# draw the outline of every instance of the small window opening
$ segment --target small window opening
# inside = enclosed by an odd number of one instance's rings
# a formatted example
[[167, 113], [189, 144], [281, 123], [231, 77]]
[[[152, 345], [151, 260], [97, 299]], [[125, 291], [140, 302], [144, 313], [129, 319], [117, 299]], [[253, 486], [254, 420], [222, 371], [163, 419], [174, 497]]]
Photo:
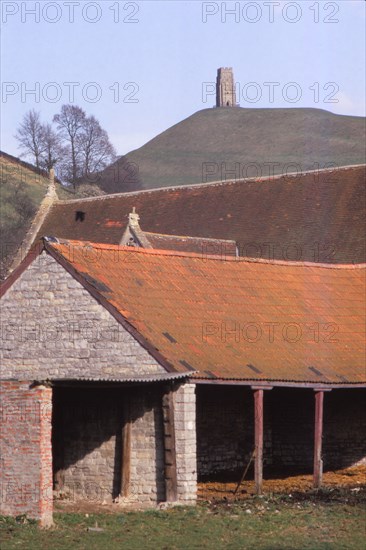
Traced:
[[85, 219], [85, 212], [81, 211], [76, 211], [75, 216], [75, 221], [78, 221], [83, 222]]

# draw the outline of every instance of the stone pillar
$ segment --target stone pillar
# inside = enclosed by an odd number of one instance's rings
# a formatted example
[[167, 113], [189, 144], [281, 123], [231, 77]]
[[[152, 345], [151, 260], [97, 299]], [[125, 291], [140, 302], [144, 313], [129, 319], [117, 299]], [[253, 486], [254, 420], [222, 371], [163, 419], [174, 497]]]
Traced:
[[40, 440], [40, 481], [41, 491], [39, 505], [39, 518], [41, 526], [48, 527], [53, 524], [53, 469], [52, 446], [52, 389], [44, 386], [40, 386], [34, 389], [37, 392], [39, 401], [41, 405]]
[[177, 487], [177, 501], [183, 504], [195, 504], [197, 499], [197, 467], [196, 444], [196, 385], [187, 383], [182, 385], [175, 391], [174, 398], [174, 415], [176, 446]]

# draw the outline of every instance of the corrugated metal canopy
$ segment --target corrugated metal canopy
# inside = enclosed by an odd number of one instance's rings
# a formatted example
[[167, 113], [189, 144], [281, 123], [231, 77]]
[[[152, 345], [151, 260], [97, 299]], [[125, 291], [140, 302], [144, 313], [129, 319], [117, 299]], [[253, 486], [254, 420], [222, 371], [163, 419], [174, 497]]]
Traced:
[[92, 377], [62, 378], [50, 378], [46, 380], [37, 380], [33, 382], [36, 384], [43, 385], [61, 385], [66, 384], [91, 383], [136, 384], [140, 383], [144, 384], [148, 383], [165, 382], [187, 379], [189, 375], [186, 373], [161, 373], [163, 374], [139, 375], [131, 377], [117, 377], [113, 376], [109, 377], [98, 377], [96, 376]]

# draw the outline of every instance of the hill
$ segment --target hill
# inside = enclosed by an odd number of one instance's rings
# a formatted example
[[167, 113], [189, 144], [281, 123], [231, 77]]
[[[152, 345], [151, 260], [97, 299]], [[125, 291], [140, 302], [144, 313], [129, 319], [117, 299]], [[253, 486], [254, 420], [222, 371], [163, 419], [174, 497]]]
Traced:
[[[38, 169], [34, 166], [0, 150], [0, 190], [1, 195], [0, 210], [1, 251], [0, 266], [0, 278], [3, 278], [15, 253], [21, 244], [36, 215], [48, 189], [49, 181], [47, 172]], [[94, 191], [94, 186], [82, 186], [75, 195], [69, 190], [56, 181], [56, 191], [59, 199], [68, 199], [104, 193], [98, 189]]]
[[23, 162], [16, 158], [1, 152], [0, 157], [1, 183], [0, 224], [2, 253], [1, 254], [1, 273], [3, 274], [11, 258], [23, 239], [47, 191], [48, 185], [48, 178], [46, 174], [37, 170], [30, 164]]
[[131, 152], [101, 173], [98, 184], [106, 193], [112, 193], [230, 179], [241, 179], [253, 176], [264, 177], [273, 174], [365, 163], [365, 118], [332, 114], [326, 110], [301, 108], [281, 109], [229, 108], [225, 107], [201, 110], [163, 132], [140, 148]]

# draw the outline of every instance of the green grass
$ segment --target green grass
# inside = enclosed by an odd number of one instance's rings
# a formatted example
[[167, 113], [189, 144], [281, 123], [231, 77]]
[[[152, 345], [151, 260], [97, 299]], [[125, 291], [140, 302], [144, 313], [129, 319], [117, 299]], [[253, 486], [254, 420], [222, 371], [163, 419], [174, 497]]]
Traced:
[[[360, 117], [337, 115], [321, 109], [301, 108], [274, 109], [238, 108], [212, 108], [199, 111], [163, 132], [138, 149], [127, 154], [124, 161], [133, 165], [137, 171], [133, 186], [146, 189], [165, 186], [180, 185], [225, 179], [225, 172], [231, 170], [233, 175], [227, 174], [227, 178], [240, 178], [260, 175], [269, 176], [269, 162], [275, 174], [297, 170], [286, 167], [291, 163], [297, 163], [302, 171], [333, 166], [364, 163], [365, 118]], [[127, 191], [123, 172], [119, 179], [115, 164], [104, 171], [99, 185], [108, 193]]]
[[[15, 157], [11, 158], [1, 155], [0, 160], [0, 222], [1, 244], [0, 267], [0, 279], [5, 277], [12, 258], [21, 244], [47, 191], [49, 183], [48, 177], [38, 173], [18, 161]], [[57, 183], [56, 189], [60, 200], [73, 199], [102, 193], [98, 187], [90, 185], [79, 189], [74, 193]]]
[[[194, 508], [175, 508], [164, 511], [124, 512], [94, 515], [56, 513], [55, 518], [55, 527], [50, 530], [40, 530], [35, 523], [6, 518], [0, 519], [1, 550], [20, 548], [29, 549], [118, 549], [135, 550], [228, 549], [290, 550], [301, 549], [323, 550], [330, 549], [360, 550], [365, 547], [365, 516], [364, 499], [347, 498], [337, 499], [298, 499], [293, 497], [273, 498], [254, 498], [240, 504], [201, 504]], [[87, 531], [97, 525], [102, 531]]]
[[48, 184], [48, 179], [41, 175], [20, 164], [1, 156], [0, 159], [0, 227], [2, 242], [0, 265], [1, 276], [4, 276], [13, 255], [20, 245], [47, 190]]
[[0, 156], [1, 186], [1, 197], [2, 199], [0, 207], [1, 217], [2, 223], [12, 221], [17, 217], [21, 217], [21, 212], [17, 211], [15, 202], [11, 199], [18, 194], [27, 195], [32, 205], [36, 208], [43, 198], [47, 190], [48, 180], [44, 177], [20, 165], [13, 163]]

